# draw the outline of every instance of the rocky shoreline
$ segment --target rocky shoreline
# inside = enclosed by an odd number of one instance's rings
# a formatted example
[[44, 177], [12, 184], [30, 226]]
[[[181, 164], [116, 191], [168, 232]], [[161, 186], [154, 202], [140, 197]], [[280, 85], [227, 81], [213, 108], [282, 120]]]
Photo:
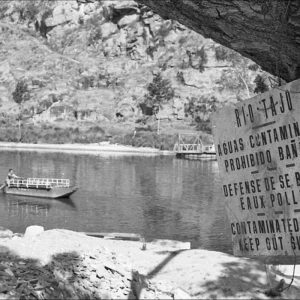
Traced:
[[[239, 258], [223, 253], [198, 249], [189, 249], [188, 243], [164, 240], [148, 242], [142, 241], [128, 241], [91, 237], [81, 233], [61, 229], [45, 230], [40, 226], [29, 226], [24, 234], [14, 234], [9, 230], [1, 229], [0, 234], [0, 299], [176, 299], [269, 299], [265, 292], [283, 277], [266, 272], [265, 266], [257, 261], [244, 258]], [[296, 277], [294, 284], [288, 289], [279, 294], [282, 298], [297, 299], [299, 294], [299, 286]], [[290, 279], [284, 278], [288, 285]]]

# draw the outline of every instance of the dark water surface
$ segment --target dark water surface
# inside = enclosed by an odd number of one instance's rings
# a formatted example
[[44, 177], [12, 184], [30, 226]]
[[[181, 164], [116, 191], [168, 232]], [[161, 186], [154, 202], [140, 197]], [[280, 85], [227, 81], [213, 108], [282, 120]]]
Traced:
[[95, 232], [125, 232], [142, 234], [146, 239], [157, 238], [173, 239], [192, 242], [193, 247], [226, 252], [231, 253], [231, 240], [228, 223], [221, 193], [220, 181], [217, 162], [212, 162], [181, 160], [171, 157], [131, 156], [110, 156], [80, 155], [57, 153], [20, 152], [14, 151], [6, 152], [0, 151], [0, 182], [4, 181], [9, 168], [14, 168], [17, 175], [25, 177], [37, 177], [68, 178], [79, 186], [79, 190], [68, 199], [54, 200], [8, 195], [0, 193], [0, 226], [9, 228], [15, 232], [24, 232], [26, 227], [30, 225], [43, 225], [46, 229], [57, 228], [64, 228], [78, 231]]

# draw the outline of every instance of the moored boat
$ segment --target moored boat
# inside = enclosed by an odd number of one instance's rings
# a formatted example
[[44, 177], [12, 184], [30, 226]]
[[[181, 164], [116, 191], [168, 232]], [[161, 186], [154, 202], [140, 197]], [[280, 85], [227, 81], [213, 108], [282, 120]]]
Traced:
[[177, 143], [174, 145], [174, 149], [172, 150], [176, 153], [176, 157], [179, 158], [197, 159], [202, 160], [217, 160], [215, 146], [212, 144], [204, 145], [199, 135], [193, 133], [191, 134], [186, 133], [184, 134], [179, 134]]
[[70, 186], [70, 179], [64, 179], [42, 178], [15, 178], [7, 181], [7, 185], [4, 188], [4, 192], [8, 194], [27, 196], [35, 197], [52, 198], [61, 198], [68, 197], [72, 194], [77, 190], [77, 186]]

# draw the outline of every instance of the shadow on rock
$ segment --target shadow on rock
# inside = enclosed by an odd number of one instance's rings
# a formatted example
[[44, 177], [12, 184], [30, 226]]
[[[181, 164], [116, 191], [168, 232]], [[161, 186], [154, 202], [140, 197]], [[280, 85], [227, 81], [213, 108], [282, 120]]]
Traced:
[[101, 252], [98, 256], [84, 255], [79, 255], [75, 252], [67, 253], [63, 253], [53, 256], [50, 262], [42, 266], [38, 260], [21, 258], [4, 247], [0, 247], [0, 299], [104, 299], [127, 298], [130, 288], [130, 284], [129, 280], [113, 269], [114, 267], [106, 267], [107, 263], [101, 259]]
[[161, 293], [161, 299], [166, 299], [170, 297], [173, 299], [173, 294], [165, 291], [158, 291], [157, 288], [151, 285], [150, 279], [155, 277], [155, 275], [159, 273], [172, 259], [185, 250], [178, 250], [176, 251], [162, 251], [161, 255], [168, 253], [170, 254], [163, 260], [151, 271], [145, 276], [141, 274], [137, 271], [132, 271], [132, 277], [129, 296], [128, 295], [128, 299], [153, 299], [158, 296], [159, 293]]
[[[269, 276], [266, 272], [266, 265], [263, 263], [253, 259], [242, 261], [221, 263], [224, 268], [220, 276], [214, 280], [207, 281], [199, 287], [201, 290], [205, 290], [205, 296], [210, 299], [229, 298], [250, 298], [254, 297], [257, 299], [273, 299], [266, 296], [266, 291], [270, 288], [272, 284], [276, 285], [279, 283], [274, 280], [272, 281], [268, 281]], [[299, 289], [295, 287], [291, 287], [279, 295], [285, 299], [299, 299]], [[200, 292], [193, 295], [196, 298], [200, 298], [204, 295]], [[288, 282], [284, 285], [287, 286]]]

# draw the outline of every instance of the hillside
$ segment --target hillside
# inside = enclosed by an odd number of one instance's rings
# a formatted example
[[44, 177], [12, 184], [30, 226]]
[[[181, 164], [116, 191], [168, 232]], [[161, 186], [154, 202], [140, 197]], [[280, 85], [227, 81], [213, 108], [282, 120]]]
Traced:
[[[2, 125], [0, 131], [0, 140], [31, 142], [99, 142], [105, 140], [128, 144], [159, 147], [170, 148], [177, 132], [202, 130], [210, 133], [209, 114], [218, 107], [230, 102], [240, 101], [253, 95], [255, 87], [254, 80], [259, 73], [261, 79], [268, 77], [254, 63], [173, 21], [163, 19], [144, 6], [131, 1], [72, 0], [64, 1], [52, 1], [26, 0], [24, 1], [6, 1], [0, 8], [0, 31], [1, 35], [0, 60], [0, 116]], [[160, 135], [156, 136], [158, 123], [156, 119], [160, 119]], [[18, 130], [19, 115], [21, 120], [21, 131]]]

